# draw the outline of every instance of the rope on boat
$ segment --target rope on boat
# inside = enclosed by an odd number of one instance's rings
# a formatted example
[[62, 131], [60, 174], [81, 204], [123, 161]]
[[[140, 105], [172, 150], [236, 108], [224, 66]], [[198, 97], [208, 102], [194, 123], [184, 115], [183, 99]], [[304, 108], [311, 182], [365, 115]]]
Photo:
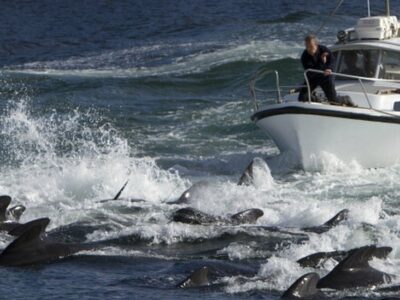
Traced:
[[[335, 8], [331, 13], [329, 16], [329, 17], [333, 17], [344, 1], [345, 0], [339, 0], [338, 4]], [[325, 26], [329, 18], [325, 18], [325, 20], [318, 29], [315, 33], [317, 36], [318, 34]]]

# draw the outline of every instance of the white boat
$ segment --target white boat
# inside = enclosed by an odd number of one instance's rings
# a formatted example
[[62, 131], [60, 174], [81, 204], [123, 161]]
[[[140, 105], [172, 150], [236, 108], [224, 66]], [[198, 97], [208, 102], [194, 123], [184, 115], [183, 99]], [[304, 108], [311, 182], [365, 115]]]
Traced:
[[[282, 97], [283, 90], [291, 88], [280, 86], [278, 71], [272, 72], [276, 77], [276, 97], [273, 103], [260, 107], [255, 94], [263, 90], [256, 88], [256, 82], [270, 73], [270, 71], [258, 73], [249, 84], [254, 100], [254, 112], [252, 119], [275, 143], [281, 153], [288, 153], [293, 156], [301, 167], [306, 170], [315, 170], [320, 168], [322, 159], [328, 154], [333, 155], [345, 163], [356, 162], [366, 168], [386, 167], [400, 162], [400, 24], [395, 16], [391, 16], [387, 6], [387, 15], [361, 18], [355, 27], [339, 32], [337, 43], [330, 47], [336, 58], [336, 69], [334, 73], [338, 97], [355, 106], [335, 105], [325, 100], [322, 90], [317, 89], [312, 99], [309, 92], [309, 102], [298, 102], [298, 92], [292, 91]], [[356, 58], [355, 65], [350, 71], [348, 57]], [[309, 90], [309, 85], [306, 74], [310, 72], [322, 72], [315, 70], [306, 70], [303, 74]]]

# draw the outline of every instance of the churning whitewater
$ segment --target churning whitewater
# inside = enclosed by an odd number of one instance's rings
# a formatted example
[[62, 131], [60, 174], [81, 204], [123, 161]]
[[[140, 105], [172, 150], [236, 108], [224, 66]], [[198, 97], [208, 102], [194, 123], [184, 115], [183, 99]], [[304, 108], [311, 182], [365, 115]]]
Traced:
[[[113, 299], [279, 299], [297, 279], [306, 274], [315, 272], [323, 279], [346, 255], [369, 256], [367, 264], [385, 274], [383, 282], [374, 289], [358, 287], [347, 290], [324, 290], [324, 298], [380, 299], [399, 296], [396, 289], [382, 289], [400, 285], [400, 165], [379, 169], [364, 169], [355, 161], [347, 165], [327, 152], [317, 173], [296, 169], [291, 157], [277, 157], [278, 149], [250, 120], [252, 109], [248, 87], [249, 78], [260, 68], [278, 69], [286, 85], [301, 82], [302, 70], [298, 60], [303, 47], [303, 36], [326, 20], [327, 24], [319, 35], [325, 44], [333, 43], [338, 29], [351, 26], [356, 19], [366, 14], [365, 4], [347, 0], [335, 16], [326, 18], [336, 5], [330, 1], [211, 1], [164, 3], [157, 1], [80, 1], [72, 4], [59, 1], [29, 1], [24, 5], [3, 2], [0, 14], [2, 20], [0, 49], [3, 54], [0, 75], [0, 194], [11, 196], [0, 200], [0, 221], [12, 223], [13, 231], [0, 226], [0, 249], [9, 249], [0, 254], [0, 284], [4, 298], [24, 299], [28, 296], [37, 299]], [[314, 253], [334, 252], [317, 262], [302, 264], [299, 260]], [[400, 5], [392, 0], [392, 11], [399, 16]], [[371, 1], [374, 11], [383, 10], [379, 1]], [[260, 83], [265, 88], [273, 86], [273, 80]], [[16, 204], [25, 207], [24, 211], [12, 209]], [[345, 251], [372, 245], [377, 247]], [[323, 283], [336, 284], [328, 277]], [[252, 169], [244, 172], [252, 161]]]

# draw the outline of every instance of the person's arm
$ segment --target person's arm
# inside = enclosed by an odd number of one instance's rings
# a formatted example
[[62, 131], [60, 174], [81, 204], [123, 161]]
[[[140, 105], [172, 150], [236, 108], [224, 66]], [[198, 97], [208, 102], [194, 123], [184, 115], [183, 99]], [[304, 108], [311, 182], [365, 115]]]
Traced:
[[334, 70], [336, 61], [335, 58], [329, 48], [323, 46], [321, 47], [322, 57], [325, 57], [325, 61], [323, 58], [325, 65], [325, 69], [329, 69]]
[[304, 70], [308, 69], [308, 65], [306, 53], [305, 51], [302, 53], [301, 60]]

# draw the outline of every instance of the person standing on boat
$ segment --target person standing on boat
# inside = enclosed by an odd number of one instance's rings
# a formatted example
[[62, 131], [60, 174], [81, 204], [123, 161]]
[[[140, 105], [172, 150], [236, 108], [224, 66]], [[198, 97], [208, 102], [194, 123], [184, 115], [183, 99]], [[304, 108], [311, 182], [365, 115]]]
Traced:
[[[324, 74], [308, 72], [307, 76], [309, 81], [311, 94], [319, 85], [321, 87], [325, 94], [329, 102], [337, 102], [337, 96], [332, 73], [335, 67], [335, 58], [327, 47], [319, 44], [318, 39], [313, 35], [308, 35], [305, 39], [305, 49], [301, 57], [302, 64], [305, 70], [310, 69], [322, 70]], [[299, 101], [308, 101], [308, 91], [307, 87], [302, 87], [299, 93]]]

